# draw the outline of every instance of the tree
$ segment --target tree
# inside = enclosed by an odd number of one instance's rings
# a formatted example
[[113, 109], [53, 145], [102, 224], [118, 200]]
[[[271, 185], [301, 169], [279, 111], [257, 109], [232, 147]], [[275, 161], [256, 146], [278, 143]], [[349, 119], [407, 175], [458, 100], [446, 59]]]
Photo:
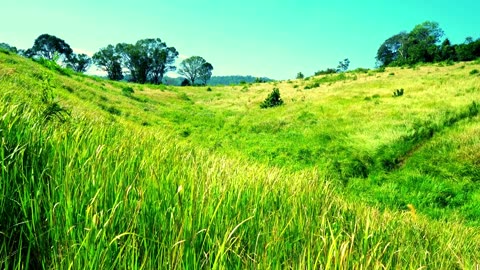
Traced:
[[282, 100], [280, 96], [280, 92], [278, 88], [273, 88], [273, 90], [265, 100], [260, 104], [260, 108], [264, 109], [267, 108], [274, 107], [278, 106], [283, 105], [284, 101]]
[[457, 55], [458, 60], [463, 61], [470, 61], [480, 57], [480, 39], [477, 39], [477, 41], [473, 41], [473, 38], [469, 37], [467, 37], [464, 43], [460, 44], [455, 47], [456, 57]]
[[129, 70], [131, 76], [131, 80], [138, 83], [145, 83], [147, 80], [148, 70], [150, 63], [151, 59], [147, 56], [146, 52], [142, 50], [141, 46], [137, 41], [137, 45], [122, 43], [117, 44], [115, 48], [116, 52], [120, 55], [123, 66]]
[[378, 66], [387, 66], [394, 62], [398, 63], [402, 63], [406, 60], [405, 46], [404, 46], [407, 40], [408, 36], [407, 32], [401, 32], [393, 36], [384, 41], [378, 50], [376, 58]]
[[407, 61], [410, 64], [414, 64], [420, 62], [433, 62], [438, 51], [438, 47], [437, 45], [440, 41], [440, 39], [444, 34], [443, 30], [440, 28], [438, 23], [434, 22], [427, 21], [423, 23], [416, 26], [409, 34], [405, 46], [408, 54]]
[[6, 43], [0, 43], [0, 49], [1, 49], [11, 52], [16, 53], [18, 52], [17, 48]]
[[149, 79], [152, 83], [157, 84], [162, 83], [164, 75], [168, 72], [177, 70], [174, 64], [179, 52], [173, 47], [167, 47], [166, 44], [159, 39], [151, 40], [150, 41], [149, 53], [152, 60], [149, 75]]
[[337, 67], [337, 71], [342, 72], [343, 72], [347, 71], [349, 67], [350, 62], [351, 61], [347, 58], [342, 61], [340, 61], [338, 66]]
[[140, 83], [144, 83], [150, 81], [157, 84], [162, 82], [163, 77], [166, 72], [175, 70], [177, 68], [174, 65], [175, 60], [178, 56], [178, 53], [174, 47], [167, 47], [165, 42], [163, 42], [158, 38], [156, 39], [145, 39], [137, 41], [135, 44], [129, 44], [123, 43], [117, 44], [115, 49], [121, 57], [123, 66], [130, 70], [130, 73], [133, 81]]
[[67, 43], [63, 40], [55, 36], [47, 34], [41, 34], [34, 42], [33, 47], [26, 51], [26, 55], [30, 57], [39, 57], [44, 58], [50, 60], [54, 60], [55, 55], [57, 54], [61, 57], [63, 57], [63, 61], [69, 59], [73, 51]]
[[451, 45], [451, 43], [449, 39], [448, 38], [443, 41], [435, 58], [435, 61], [457, 60], [456, 59], [455, 47]]
[[202, 84], [206, 85], [208, 81], [211, 77], [212, 75], [213, 67], [210, 63], [206, 62], [208, 63], [204, 63], [200, 69], [199, 74], [199, 79], [204, 83]]
[[195, 80], [198, 79], [202, 72], [202, 70], [208, 62], [206, 62], [206, 60], [199, 56], [193, 56], [184, 60], [180, 63], [180, 68], [178, 71], [179, 74], [184, 76], [190, 81], [191, 85], [195, 85]]
[[100, 51], [95, 53], [92, 58], [94, 63], [108, 73], [108, 78], [111, 80], [119, 80], [123, 79], [122, 68], [120, 62], [121, 58], [115, 50], [115, 47], [112, 45], [108, 45], [107, 47], [100, 49]]
[[68, 67], [74, 70], [74, 71], [83, 73], [87, 71], [87, 69], [91, 66], [92, 60], [93, 59], [89, 58], [86, 54], [75, 54], [74, 52], [68, 61], [67, 67]]
[[304, 74], [302, 72], [298, 72], [296, 78], [297, 79], [304, 79]]

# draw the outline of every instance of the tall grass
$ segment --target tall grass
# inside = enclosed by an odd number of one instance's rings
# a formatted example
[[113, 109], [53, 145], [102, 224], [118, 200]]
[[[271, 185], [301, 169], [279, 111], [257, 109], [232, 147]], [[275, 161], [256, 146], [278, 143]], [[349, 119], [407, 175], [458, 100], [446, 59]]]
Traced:
[[[155, 97], [152, 90], [139, 91], [136, 95], [147, 97], [148, 114], [138, 108], [140, 102], [127, 103], [128, 97], [121, 97], [121, 85], [105, 85], [105, 91], [96, 88], [103, 83], [75, 76], [65, 78], [15, 57], [20, 64], [7, 66], [4, 55], [0, 54], [0, 224], [0, 269], [216, 269], [379, 269], [392, 268], [473, 269], [480, 263], [480, 237], [476, 228], [466, 226], [456, 220], [448, 221], [429, 220], [413, 207], [403, 210], [384, 210], [347, 199], [338, 177], [325, 166], [304, 167], [297, 170], [275, 167], [240, 156], [235, 157], [198, 147], [197, 130], [228, 129], [234, 142], [237, 131], [241, 135], [248, 119], [237, 118], [238, 106], [219, 115], [217, 106], [222, 108], [226, 105], [212, 103], [212, 108], [196, 107], [203, 104], [194, 88], [185, 90], [189, 101], [175, 91], [160, 92], [161, 98]], [[261, 146], [272, 142], [272, 129], [277, 129], [283, 139], [297, 140], [298, 135], [281, 133], [291, 119], [286, 118], [273, 121], [269, 119], [249, 127], [258, 131]], [[42, 100], [42, 87], [52, 87], [62, 99], [57, 106], [68, 106], [72, 113], [61, 118], [53, 117], [45, 121], [46, 106]], [[122, 111], [121, 116], [98, 110], [96, 103], [100, 96], [97, 91]], [[129, 118], [127, 113], [156, 124], [157, 128], [143, 127]], [[183, 139], [170, 129], [191, 128], [195, 133]], [[339, 148], [340, 140], [333, 143], [331, 150], [342, 150], [345, 157], [354, 151], [346, 146]], [[162, 122], [150, 114], [162, 114], [178, 121], [174, 123]], [[301, 119], [311, 121], [318, 111], [302, 114]], [[52, 79], [46, 86], [44, 73], [52, 74]], [[269, 114], [286, 113], [290, 108], [282, 108]], [[325, 124], [340, 136], [348, 134]], [[266, 93], [257, 90], [248, 91], [260, 97]], [[205, 122], [190, 120], [200, 114]], [[309, 158], [308, 148], [304, 148], [303, 158]], [[318, 139], [331, 141], [326, 134]], [[62, 91], [66, 86], [74, 91]]]
[[1, 268], [44, 269], [86, 268], [91, 269], [150, 269], [154, 268], [185, 269], [304, 268], [308, 269], [395, 268], [471, 268], [478, 264], [480, 238], [474, 229], [455, 224], [428, 221], [412, 212], [383, 212], [358, 204], [354, 205], [341, 200], [332, 180], [324, 178], [325, 172], [310, 170], [295, 173], [210, 154], [174, 140], [166, 135], [135, 126], [112, 125], [107, 122], [93, 125], [88, 119], [74, 116], [65, 123], [43, 120], [41, 111], [25, 102], [12, 101], [12, 92], [2, 92], [0, 110], [1, 147], [0, 236], [0, 264]]

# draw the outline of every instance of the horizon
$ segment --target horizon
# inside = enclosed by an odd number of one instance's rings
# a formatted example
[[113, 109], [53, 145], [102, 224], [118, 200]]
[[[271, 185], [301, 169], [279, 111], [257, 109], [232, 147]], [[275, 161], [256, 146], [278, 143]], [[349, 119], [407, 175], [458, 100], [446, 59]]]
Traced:
[[253, 1], [231, 2], [211, 1], [200, 3], [190, 0], [173, 3], [158, 3], [154, 1], [144, 1], [140, 4], [134, 4], [124, 1], [113, 3], [97, 3], [91, 0], [73, 3], [67, 3], [55, 0], [44, 3], [27, 0], [3, 3], [4, 10], [19, 12], [5, 12], [0, 19], [0, 25], [10, 25], [0, 32], [0, 41], [22, 49], [30, 48], [37, 37], [45, 33], [54, 35], [66, 41], [75, 52], [91, 55], [107, 45], [123, 42], [132, 43], [145, 38], [159, 38], [180, 52], [178, 62], [190, 56], [200, 55], [214, 66], [213, 76], [243, 76], [266, 77], [277, 80], [293, 79], [299, 71], [308, 76], [319, 70], [338, 66], [339, 61], [349, 57], [351, 62], [350, 69], [375, 67], [375, 54], [380, 45], [388, 38], [402, 31], [410, 31], [417, 25], [425, 21], [437, 21], [445, 34], [442, 39], [449, 38], [453, 44], [463, 43], [466, 37], [480, 38], [480, 18], [475, 13], [480, 7], [480, 3], [472, 1], [436, 1], [433, 5], [425, 1], [420, 2], [409, 0], [397, 7], [379, 0], [366, 3], [347, 1], [341, 3], [320, 3], [306, 0], [300, 5], [296, 1], [286, 0], [279, 3], [269, 0], [258, 3]]

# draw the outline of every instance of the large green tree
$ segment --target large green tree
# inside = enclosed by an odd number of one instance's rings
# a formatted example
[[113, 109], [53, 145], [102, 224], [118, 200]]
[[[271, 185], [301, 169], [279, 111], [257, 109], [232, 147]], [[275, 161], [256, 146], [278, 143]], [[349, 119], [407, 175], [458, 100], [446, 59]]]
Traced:
[[[438, 56], [441, 50], [439, 44], [444, 34], [443, 30], [439, 27], [438, 23], [427, 21], [415, 26], [413, 30], [409, 33], [401, 32], [387, 39], [379, 48], [376, 55], [377, 65], [382, 66], [394, 65], [413, 64], [420, 62], [432, 62], [439, 58]], [[447, 54], [449, 49], [445, 46], [445, 48]]]
[[86, 72], [89, 67], [91, 66], [92, 60], [93, 59], [89, 58], [86, 54], [74, 54], [76, 53], [72, 54], [68, 61], [67, 67], [71, 68], [72, 69], [77, 72], [82, 72], [82, 73]]
[[119, 54], [115, 51], [115, 47], [113, 45], [109, 45], [106, 47], [101, 49], [93, 55], [93, 62], [102, 69], [107, 72], [109, 79], [114, 80], [119, 80], [123, 79], [123, 76], [121, 64], [121, 58]]
[[146, 83], [151, 60], [140, 42], [140, 41], [135, 44], [120, 43], [116, 45], [115, 49], [117, 53], [121, 56], [121, 61], [122, 65], [130, 71], [131, 80], [138, 83]]
[[157, 84], [161, 83], [166, 72], [175, 70], [176, 68], [174, 64], [175, 60], [178, 56], [177, 50], [173, 47], [168, 47], [161, 39], [157, 38], [158, 39], [143, 39], [138, 41], [134, 44], [129, 44], [123, 43], [117, 44], [116, 49], [117, 53], [121, 56], [123, 66], [130, 71], [131, 80], [140, 83], [145, 83], [148, 81]]
[[195, 85], [195, 81], [200, 78], [201, 75], [206, 76], [207, 70], [209, 70], [210, 74], [207, 80], [211, 77], [211, 71], [213, 70], [213, 66], [210, 64], [203, 58], [199, 56], [193, 56], [184, 60], [180, 63], [180, 67], [178, 71], [179, 74], [185, 77], [190, 81], [191, 85]]
[[205, 86], [206, 84], [207, 86], [208, 79], [209, 81], [212, 75], [213, 67], [210, 63], [206, 62], [208, 63], [204, 63], [200, 69], [199, 74], [199, 78]]
[[176, 70], [175, 61], [179, 54], [177, 50], [173, 47], [167, 47], [166, 43], [161, 41], [160, 39], [149, 39], [144, 41], [148, 44], [148, 48], [147, 52], [151, 60], [148, 76], [149, 81], [155, 84], [161, 84], [164, 76], [167, 72]]
[[387, 66], [394, 62], [401, 62], [405, 61], [406, 57], [405, 46], [404, 46], [407, 40], [408, 36], [407, 32], [401, 32], [393, 36], [384, 41], [378, 50], [376, 58], [378, 66]]
[[6, 43], [2, 43], [4, 42], [0, 43], [0, 49], [1, 49], [15, 53], [19, 52], [18, 51], [17, 48]]
[[441, 37], [443, 37], [444, 33], [442, 29], [440, 28], [438, 23], [434, 22], [427, 21], [423, 23], [418, 25], [409, 33], [406, 44], [405, 44], [408, 56], [407, 59], [408, 63], [411, 64], [421, 62], [433, 62], [438, 51], [438, 45], [440, 42]]
[[70, 46], [64, 40], [52, 35], [46, 34], [42, 34], [34, 41], [34, 45], [29, 49], [27, 50], [26, 55], [30, 57], [39, 57], [44, 58], [50, 60], [54, 60], [55, 55], [58, 55], [63, 58], [59, 60], [68, 61], [73, 52]]

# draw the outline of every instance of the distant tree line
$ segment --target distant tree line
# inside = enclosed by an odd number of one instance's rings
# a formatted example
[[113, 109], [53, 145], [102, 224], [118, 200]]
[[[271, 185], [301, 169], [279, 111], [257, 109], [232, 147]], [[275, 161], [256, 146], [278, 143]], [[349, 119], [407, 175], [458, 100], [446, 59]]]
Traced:
[[447, 38], [442, 41], [445, 32], [440, 28], [438, 23], [427, 21], [418, 25], [410, 32], [401, 32], [392, 36], [384, 41], [379, 48], [376, 55], [377, 65], [381, 67], [388, 66], [393, 66], [410, 65], [418, 63], [428, 63], [446, 61], [470, 61], [480, 57], [480, 39], [475, 40], [468, 36], [463, 44], [451, 44], [450, 40]]
[[[0, 49], [16, 53], [34, 59], [44, 59], [61, 64], [78, 72], [86, 72], [92, 63], [96, 65], [106, 72], [109, 79], [114, 80], [121, 80], [128, 76], [130, 81], [143, 84], [148, 83], [158, 84], [162, 83], [164, 77], [167, 72], [177, 70], [175, 62], [179, 54], [175, 48], [167, 46], [160, 38], [152, 39], [143, 39], [138, 41], [134, 44], [120, 43], [114, 46], [109, 45], [101, 49], [90, 58], [85, 54], [75, 54], [67, 42], [55, 36], [47, 34], [41, 34], [34, 42], [33, 47], [26, 50], [20, 50], [5, 43], [0, 43]], [[205, 86], [212, 75], [213, 66], [200, 56], [193, 56], [182, 61], [178, 73], [186, 77], [190, 85], [194, 85], [199, 82]]]

